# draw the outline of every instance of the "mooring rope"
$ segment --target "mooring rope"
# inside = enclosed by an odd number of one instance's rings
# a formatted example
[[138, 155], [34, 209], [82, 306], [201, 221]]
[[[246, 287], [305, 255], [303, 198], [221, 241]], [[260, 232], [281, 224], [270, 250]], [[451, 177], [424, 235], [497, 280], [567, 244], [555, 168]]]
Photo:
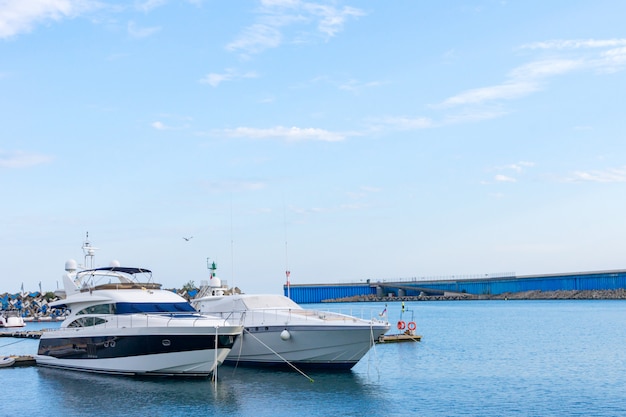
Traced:
[[[251, 333], [248, 329], [244, 328], [244, 333], [246, 333], [255, 339], [270, 351], [277, 356], [295, 370], [302, 375], [307, 378], [310, 382], [314, 382], [314, 380], [294, 365], [285, 358], [262, 341]], [[243, 345], [243, 341], [240, 346], [240, 355], [241, 353], [241, 346]], [[237, 364], [239, 361], [239, 357], [238, 355], [238, 359]], [[243, 333], [242, 336], [243, 338]]]
[[12, 345], [18, 343], [23, 342], [28, 339], [25, 338], [14, 342], [13, 342], [0, 346], [0, 348], [4, 348], [4, 347]]

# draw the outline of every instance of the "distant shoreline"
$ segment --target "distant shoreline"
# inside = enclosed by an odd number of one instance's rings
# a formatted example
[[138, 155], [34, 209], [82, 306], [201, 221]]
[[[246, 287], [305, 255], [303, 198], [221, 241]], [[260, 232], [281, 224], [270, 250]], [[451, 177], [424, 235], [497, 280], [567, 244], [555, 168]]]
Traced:
[[381, 297], [374, 295], [361, 295], [332, 299], [322, 300], [321, 303], [350, 302], [382, 302], [405, 301], [448, 301], [495, 300], [626, 300], [626, 289], [617, 289], [615, 290], [569, 290], [543, 291], [537, 290], [513, 293], [503, 293], [495, 295], [483, 294], [479, 295], [458, 293], [451, 293], [443, 295], [430, 296], [426, 295], [414, 296], [403, 296]]

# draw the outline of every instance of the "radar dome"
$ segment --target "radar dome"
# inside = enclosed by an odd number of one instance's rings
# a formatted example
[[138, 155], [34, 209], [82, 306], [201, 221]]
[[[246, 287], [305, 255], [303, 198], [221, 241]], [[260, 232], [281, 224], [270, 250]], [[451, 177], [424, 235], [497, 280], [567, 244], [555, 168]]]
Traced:
[[65, 271], [69, 272], [76, 271], [78, 267], [77, 264], [77, 262], [73, 259], [71, 259], [65, 262]]
[[215, 276], [212, 276], [210, 280], [210, 286], [218, 288], [222, 286], [221, 279]]
[[120, 267], [120, 262], [116, 260], [112, 260], [109, 265], [111, 267]]

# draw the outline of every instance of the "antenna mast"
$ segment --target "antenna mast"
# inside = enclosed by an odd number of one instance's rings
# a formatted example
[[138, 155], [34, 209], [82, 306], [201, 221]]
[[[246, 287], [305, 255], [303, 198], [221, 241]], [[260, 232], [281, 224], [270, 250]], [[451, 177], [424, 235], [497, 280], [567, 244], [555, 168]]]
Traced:
[[82, 247], [84, 254], [84, 265], [85, 269], [94, 269], [94, 262], [95, 252], [98, 248], [92, 247], [88, 237], [88, 232], [86, 232], [86, 238], [84, 243]]
[[287, 242], [288, 244], [287, 235], [286, 209], [284, 204], [284, 223], [285, 245], [285, 270], [286, 278], [287, 294], [287, 298], [290, 298], [290, 272], [288, 264], [288, 257]]

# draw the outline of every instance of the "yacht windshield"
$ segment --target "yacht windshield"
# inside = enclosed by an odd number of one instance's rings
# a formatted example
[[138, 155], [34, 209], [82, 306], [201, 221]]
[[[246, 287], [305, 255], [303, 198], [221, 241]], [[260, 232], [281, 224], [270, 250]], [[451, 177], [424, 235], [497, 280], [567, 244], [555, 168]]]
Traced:
[[183, 302], [173, 302], [171, 303], [116, 303], [116, 310], [117, 314], [147, 313], [178, 313], [185, 312], [183, 313], [197, 312], [189, 303]]

